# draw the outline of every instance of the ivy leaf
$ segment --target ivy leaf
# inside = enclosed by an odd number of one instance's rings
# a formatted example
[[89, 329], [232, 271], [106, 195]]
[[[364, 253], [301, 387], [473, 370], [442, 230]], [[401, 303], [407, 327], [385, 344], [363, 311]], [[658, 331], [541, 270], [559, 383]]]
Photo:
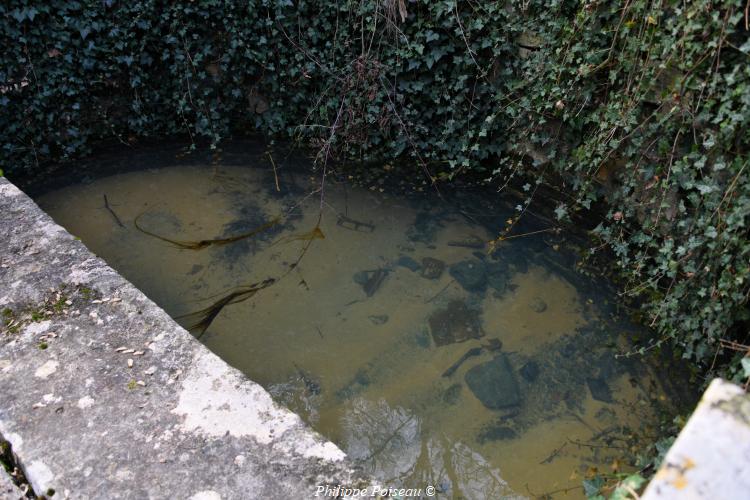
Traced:
[[10, 12], [11, 16], [16, 19], [19, 23], [24, 21], [26, 18], [26, 10], [22, 11], [18, 9], [14, 9], [14, 10]]
[[584, 491], [588, 499], [596, 498], [599, 494], [604, 482], [602, 478], [596, 475], [594, 478], [583, 481]]

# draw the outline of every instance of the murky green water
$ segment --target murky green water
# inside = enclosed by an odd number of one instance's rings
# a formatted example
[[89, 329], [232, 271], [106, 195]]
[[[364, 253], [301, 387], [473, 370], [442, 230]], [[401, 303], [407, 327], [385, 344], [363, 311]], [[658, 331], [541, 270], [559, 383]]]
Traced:
[[[479, 223], [471, 207], [453, 207], [434, 198], [414, 200], [328, 183], [322, 203], [316, 179], [285, 175], [278, 185], [268, 169], [223, 166], [215, 176], [210, 168], [177, 166], [111, 176], [46, 194], [37, 200], [54, 218], [175, 317], [188, 327], [206, 317], [194, 314], [238, 290], [232, 301], [221, 309], [200, 338], [210, 349], [250, 376], [388, 485], [435, 486], [447, 497], [480, 499], [525, 496], [582, 497], [581, 480], [595, 470], [606, 473], [631, 470], [632, 452], [655, 437], [656, 414], [664, 397], [649, 366], [614, 356], [627, 350], [628, 324], [612, 316], [595, 288], [578, 289], [563, 277], [569, 271], [545, 234], [508, 241], [490, 258], [484, 244], [495, 236]], [[223, 244], [205, 244], [206, 240], [244, 235], [277, 218], [279, 222], [256, 235]], [[204, 242], [202, 249], [183, 249], [165, 240]], [[271, 278], [276, 281], [253, 294], [251, 287]], [[103, 195], [123, 226], [104, 206]], [[496, 219], [508, 215], [482, 213]]]

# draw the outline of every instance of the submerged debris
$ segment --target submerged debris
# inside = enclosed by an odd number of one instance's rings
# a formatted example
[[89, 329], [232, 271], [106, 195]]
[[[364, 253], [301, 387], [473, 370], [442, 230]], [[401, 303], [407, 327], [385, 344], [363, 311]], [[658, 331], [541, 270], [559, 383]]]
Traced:
[[341, 214], [339, 214], [337, 220], [337, 225], [346, 229], [362, 232], [372, 233], [375, 229], [375, 227], [372, 223], [367, 223], [355, 220]]
[[440, 278], [443, 272], [446, 264], [442, 261], [434, 258], [428, 257], [424, 257], [422, 260], [422, 269], [420, 275], [424, 278], [435, 280]]
[[468, 307], [465, 302], [458, 300], [452, 300], [446, 307], [435, 312], [429, 317], [428, 322], [433, 340], [437, 346], [447, 345], [447, 344], [466, 341], [472, 338], [481, 338], [483, 334], [479, 320], [480, 312]]

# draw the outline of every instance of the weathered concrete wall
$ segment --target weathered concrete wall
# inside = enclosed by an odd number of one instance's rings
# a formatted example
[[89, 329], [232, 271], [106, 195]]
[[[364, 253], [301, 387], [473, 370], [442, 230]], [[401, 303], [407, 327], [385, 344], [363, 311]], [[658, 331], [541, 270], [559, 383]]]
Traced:
[[196, 500], [242, 498], [311, 498], [317, 484], [363, 485], [340, 450], [306, 427], [296, 415], [274, 403], [266, 391], [208, 351], [155, 304], [44, 214], [31, 200], [5, 179], [0, 178], [0, 309], [3, 313], [0, 341], [0, 435], [9, 442], [37, 495], [55, 489], [55, 498], [183, 498]]
[[733, 499], [750, 498], [750, 395], [737, 386], [716, 378], [710, 385], [690, 419], [667, 454], [662, 465], [642, 496], [642, 500], [658, 500], [678, 498], [711, 500], [716, 499]]

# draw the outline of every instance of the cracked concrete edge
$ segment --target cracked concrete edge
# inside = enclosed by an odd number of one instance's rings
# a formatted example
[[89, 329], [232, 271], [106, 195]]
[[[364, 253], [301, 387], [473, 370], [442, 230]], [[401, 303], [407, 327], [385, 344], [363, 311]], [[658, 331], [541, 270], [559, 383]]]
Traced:
[[[0, 336], [0, 434], [9, 441], [35, 492], [42, 493], [53, 487], [57, 498], [309, 498], [318, 484], [370, 485], [339, 448], [308, 428], [297, 415], [276, 404], [265, 390], [210, 352], [142, 293], [58, 225], [10, 182], [0, 177], [0, 307], [7, 315]], [[13, 317], [13, 333], [6, 323]]]
[[25, 494], [15, 484], [8, 473], [0, 467], [0, 500], [15, 500], [26, 499]]
[[642, 496], [642, 500], [658, 500], [676, 498], [705, 499], [726, 498], [747, 498], [750, 491], [750, 396], [739, 386], [717, 378], [712, 381], [689, 420], [667, 453], [661, 466]]

